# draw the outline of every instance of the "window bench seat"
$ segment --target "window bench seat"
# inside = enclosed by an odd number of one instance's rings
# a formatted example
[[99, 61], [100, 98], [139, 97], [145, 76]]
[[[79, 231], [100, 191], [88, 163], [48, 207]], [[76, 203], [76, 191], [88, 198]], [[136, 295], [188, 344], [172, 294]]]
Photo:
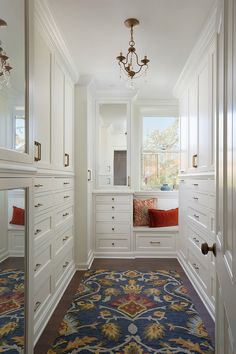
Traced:
[[134, 249], [135, 257], [140, 257], [140, 258], [144, 257], [157, 258], [176, 258], [176, 238], [178, 237], [178, 233], [179, 227], [177, 226], [153, 228], [143, 226], [141, 227], [133, 227], [134, 245]]

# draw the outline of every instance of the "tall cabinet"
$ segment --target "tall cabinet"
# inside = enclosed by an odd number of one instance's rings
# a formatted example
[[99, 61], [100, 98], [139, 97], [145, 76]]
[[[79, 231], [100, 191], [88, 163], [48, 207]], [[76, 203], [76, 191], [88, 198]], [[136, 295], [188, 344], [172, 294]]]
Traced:
[[207, 29], [208, 37], [204, 31], [190, 58], [175, 89], [176, 94], [179, 99], [180, 113], [180, 157], [179, 220], [178, 258], [192, 281], [210, 313], [214, 318], [215, 298], [215, 264], [213, 254], [203, 255], [201, 249], [203, 243], [211, 245], [215, 242], [215, 125], [216, 103], [216, 51], [215, 14], [210, 20]]

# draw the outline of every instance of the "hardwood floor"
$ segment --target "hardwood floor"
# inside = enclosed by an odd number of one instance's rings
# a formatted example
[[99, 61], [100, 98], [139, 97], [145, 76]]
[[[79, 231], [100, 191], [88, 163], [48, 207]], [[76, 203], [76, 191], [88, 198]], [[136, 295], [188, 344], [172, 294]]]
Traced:
[[[176, 259], [137, 259], [133, 260], [129, 259], [95, 259], [91, 267], [93, 270], [104, 268], [115, 270], [141, 270], [145, 271], [164, 270], [176, 270], [180, 275], [183, 282], [189, 291], [189, 295], [191, 298], [204, 323], [213, 342], [214, 342], [214, 323], [198, 295], [191, 284], [181, 266]], [[84, 272], [80, 271], [77, 271], [74, 276], [64, 294], [60, 302], [48, 323], [35, 348], [34, 354], [46, 354], [50, 346], [58, 334], [58, 328], [69, 306], [81, 280]]]
[[4, 260], [4, 261], [0, 263], [0, 270], [11, 269], [16, 269], [24, 271], [25, 267], [24, 261], [24, 257], [10, 257]]

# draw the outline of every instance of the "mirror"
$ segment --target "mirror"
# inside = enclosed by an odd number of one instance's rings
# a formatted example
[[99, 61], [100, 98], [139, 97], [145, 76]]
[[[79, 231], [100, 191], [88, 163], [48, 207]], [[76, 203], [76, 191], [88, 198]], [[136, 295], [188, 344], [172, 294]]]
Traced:
[[25, 258], [26, 222], [25, 213], [26, 191], [23, 189], [8, 190], [0, 191], [0, 227], [1, 231], [0, 238], [0, 322], [0, 352], [24, 353], [25, 331]]
[[98, 152], [99, 171], [98, 180], [99, 186], [127, 186], [127, 104], [114, 104], [108, 103], [110, 104], [100, 104], [98, 112], [99, 125]]
[[0, 82], [0, 147], [17, 151], [21, 153], [26, 152], [26, 96], [26, 57], [25, 53], [26, 49], [25, 30], [25, 0], [0, 0]]

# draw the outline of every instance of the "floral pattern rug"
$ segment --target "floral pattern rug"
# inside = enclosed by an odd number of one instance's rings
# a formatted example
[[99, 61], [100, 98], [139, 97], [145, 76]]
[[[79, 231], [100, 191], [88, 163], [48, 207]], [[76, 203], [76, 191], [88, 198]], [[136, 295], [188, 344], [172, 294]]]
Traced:
[[179, 275], [174, 271], [157, 271], [153, 272], [129, 271], [117, 271], [100, 270], [86, 272], [83, 282], [80, 284], [72, 303], [65, 316], [59, 328], [59, 334], [47, 354], [106, 353], [133, 354], [160, 353], [170, 354], [175, 353], [194, 353], [207, 354], [215, 352], [204, 325], [188, 295]]
[[13, 269], [0, 269], [0, 353], [15, 354], [19, 353], [22, 354], [24, 353], [24, 273], [21, 271]]

